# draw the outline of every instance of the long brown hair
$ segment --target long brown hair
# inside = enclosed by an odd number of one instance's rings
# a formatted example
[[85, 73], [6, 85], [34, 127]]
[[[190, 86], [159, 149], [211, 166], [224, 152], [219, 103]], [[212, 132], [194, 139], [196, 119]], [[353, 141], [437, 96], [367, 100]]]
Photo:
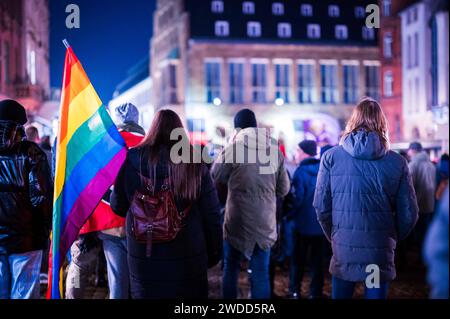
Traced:
[[[162, 148], [166, 149], [170, 152], [171, 148], [182, 139], [188, 140], [184, 127], [178, 115], [172, 110], [165, 109], [157, 112], [154, 118], [150, 129], [143, 140], [138, 147], [148, 149], [150, 153], [149, 166], [152, 166], [158, 163]], [[194, 162], [174, 164], [170, 158], [168, 165], [170, 169], [171, 181], [175, 197], [182, 199], [191, 201], [197, 199], [200, 191], [201, 183], [201, 165]], [[173, 130], [181, 128], [184, 135], [178, 140], [171, 140], [171, 134]], [[191, 145], [189, 145], [189, 150], [193, 155], [193, 150]]]
[[388, 129], [388, 123], [384, 113], [378, 102], [370, 98], [366, 97], [361, 100], [353, 111], [351, 116], [346, 126], [345, 132], [342, 137], [342, 141], [352, 133], [359, 130], [363, 130], [376, 133], [379, 135], [381, 142], [386, 149], [390, 148]]

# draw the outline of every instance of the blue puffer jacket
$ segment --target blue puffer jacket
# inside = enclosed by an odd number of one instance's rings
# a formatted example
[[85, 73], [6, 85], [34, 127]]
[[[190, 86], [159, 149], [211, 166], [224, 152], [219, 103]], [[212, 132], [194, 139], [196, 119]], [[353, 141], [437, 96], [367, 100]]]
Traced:
[[385, 149], [376, 133], [359, 130], [349, 135], [341, 145], [330, 150], [322, 157], [314, 201], [318, 219], [327, 237], [332, 243], [333, 256], [330, 265], [330, 271], [333, 276], [348, 281], [365, 281], [367, 276], [366, 267], [371, 264], [379, 265], [381, 282], [393, 280], [396, 275], [394, 263], [394, 252], [397, 241], [406, 238], [418, 220], [418, 207], [410, 173], [405, 159], [394, 152]]
[[323, 231], [318, 222], [315, 210], [313, 206], [314, 193], [316, 185], [320, 164], [320, 160], [313, 158], [307, 158], [301, 162], [294, 175], [292, 183], [295, 191], [294, 208], [294, 219], [296, 231], [303, 235], [314, 236], [323, 235]]

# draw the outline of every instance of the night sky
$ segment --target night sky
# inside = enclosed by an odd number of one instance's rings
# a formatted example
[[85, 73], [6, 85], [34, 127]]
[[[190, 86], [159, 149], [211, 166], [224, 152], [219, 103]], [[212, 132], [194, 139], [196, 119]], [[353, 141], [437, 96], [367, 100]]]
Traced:
[[[62, 41], [66, 37], [84, 67], [87, 74], [104, 104], [108, 103], [112, 96], [116, 86], [125, 78], [128, 70], [148, 54], [153, 25], [152, 20], [156, 0], [50, 0], [50, 13], [51, 17], [50, 26], [50, 53], [51, 87], [61, 88], [65, 51]], [[80, 29], [69, 29], [64, 25], [67, 15], [65, 11], [67, 4], [77, 4], [80, 8]]]

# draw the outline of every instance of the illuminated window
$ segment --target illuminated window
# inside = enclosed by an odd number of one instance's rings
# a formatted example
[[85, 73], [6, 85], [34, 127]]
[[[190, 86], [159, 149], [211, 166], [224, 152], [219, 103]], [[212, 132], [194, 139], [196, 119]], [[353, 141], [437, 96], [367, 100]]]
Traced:
[[242, 5], [242, 9], [244, 14], [248, 14], [251, 15], [255, 13], [255, 6], [254, 2], [248, 1], [244, 1]]
[[391, 32], [385, 32], [383, 38], [383, 56], [386, 58], [392, 58], [393, 52], [392, 47], [393, 43], [392, 34]]
[[343, 68], [344, 91], [344, 103], [348, 104], [352, 104], [357, 102], [359, 97], [359, 65], [344, 65]]
[[206, 99], [207, 103], [213, 103], [216, 98], [221, 98], [221, 62], [206, 62], [205, 65]]
[[240, 104], [244, 103], [244, 64], [240, 62], [233, 62], [229, 64], [229, 74], [230, 96], [230, 104]]
[[393, 73], [390, 71], [386, 71], [384, 74], [383, 78], [384, 84], [384, 95], [385, 97], [389, 97], [393, 96], [393, 81], [394, 83]]
[[365, 26], [362, 29], [362, 38], [365, 40], [374, 40], [375, 38], [375, 32], [374, 28], [369, 28]]
[[313, 39], [319, 39], [321, 36], [321, 30], [320, 25], [316, 24], [308, 24], [307, 27], [307, 34], [308, 38]]
[[253, 63], [252, 66], [252, 102], [257, 103], [266, 103], [267, 80], [267, 64], [263, 63]]
[[380, 87], [379, 70], [379, 66], [375, 65], [366, 65], [365, 68], [365, 87], [366, 85], [365, 95], [372, 98], [376, 100], [379, 100], [380, 94]]
[[279, 23], [278, 26], [278, 36], [281, 38], [290, 38], [292, 33], [291, 26], [291, 24], [289, 23]]
[[247, 35], [250, 37], [260, 37], [261, 35], [261, 24], [258, 22], [248, 22], [247, 27]]
[[337, 103], [338, 99], [337, 76], [337, 65], [333, 64], [322, 64], [321, 67], [321, 80], [322, 88], [321, 97], [322, 103], [328, 104], [332, 104]]
[[329, 17], [339, 17], [340, 15], [340, 11], [339, 6], [335, 5], [329, 5], [328, 8], [328, 13]]
[[313, 15], [313, 8], [311, 4], [302, 4], [300, 8], [301, 15], [307, 17], [309, 17]]
[[289, 90], [290, 86], [289, 75], [290, 74], [289, 69], [289, 64], [275, 64], [275, 83], [276, 87], [275, 96], [276, 99], [281, 99], [285, 103], [289, 103]]
[[314, 99], [315, 90], [314, 77], [314, 65], [310, 63], [303, 64], [298, 64], [298, 103], [312, 103]]
[[216, 0], [211, 2], [211, 11], [214, 13], [223, 13], [224, 9], [224, 5], [223, 1], [218, 1]]
[[356, 19], [357, 18], [364, 18], [366, 13], [365, 14], [365, 10], [364, 7], [360, 6], [356, 6], [354, 11]]
[[275, 15], [284, 15], [284, 5], [282, 3], [276, 2], [272, 4], [272, 13]]
[[229, 36], [229, 23], [226, 21], [216, 21], [215, 26], [215, 35], [220, 37], [224, 37]]
[[335, 38], [337, 39], [344, 40], [348, 38], [348, 30], [347, 26], [343, 25], [336, 25], [335, 28]]

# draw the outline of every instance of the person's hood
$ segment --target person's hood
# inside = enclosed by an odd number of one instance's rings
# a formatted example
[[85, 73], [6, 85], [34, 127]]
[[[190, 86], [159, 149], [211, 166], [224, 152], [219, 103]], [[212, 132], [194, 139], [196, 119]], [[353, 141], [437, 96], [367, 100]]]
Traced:
[[9, 121], [0, 121], [0, 151], [2, 151], [10, 148], [16, 144], [22, 141], [26, 140], [26, 136], [24, 127], [20, 124], [15, 122]]
[[416, 162], [426, 162], [430, 161], [429, 155], [424, 151], [418, 153], [411, 158], [411, 161]]
[[300, 166], [306, 173], [312, 176], [317, 176], [320, 164], [320, 160], [315, 158], [314, 158], [310, 157], [312, 158], [307, 158], [302, 161], [301, 160]]
[[354, 158], [366, 160], [375, 160], [380, 158], [384, 156], [387, 151], [384, 145], [382, 144], [380, 136], [374, 132], [368, 132], [363, 130], [359, 130], [352, 133], [346, 137], [342, 143], [343, 149]]
[[237, 143], [243, 143], [246, 148], [259, 150], [260, 149], [267, 149], [276, 145], [276, 140], [271, 137], [266, 135], [266, 130], [262, 129], [254, 128], [247, 128], [239, 131], [235, 137], [234, 141]]

